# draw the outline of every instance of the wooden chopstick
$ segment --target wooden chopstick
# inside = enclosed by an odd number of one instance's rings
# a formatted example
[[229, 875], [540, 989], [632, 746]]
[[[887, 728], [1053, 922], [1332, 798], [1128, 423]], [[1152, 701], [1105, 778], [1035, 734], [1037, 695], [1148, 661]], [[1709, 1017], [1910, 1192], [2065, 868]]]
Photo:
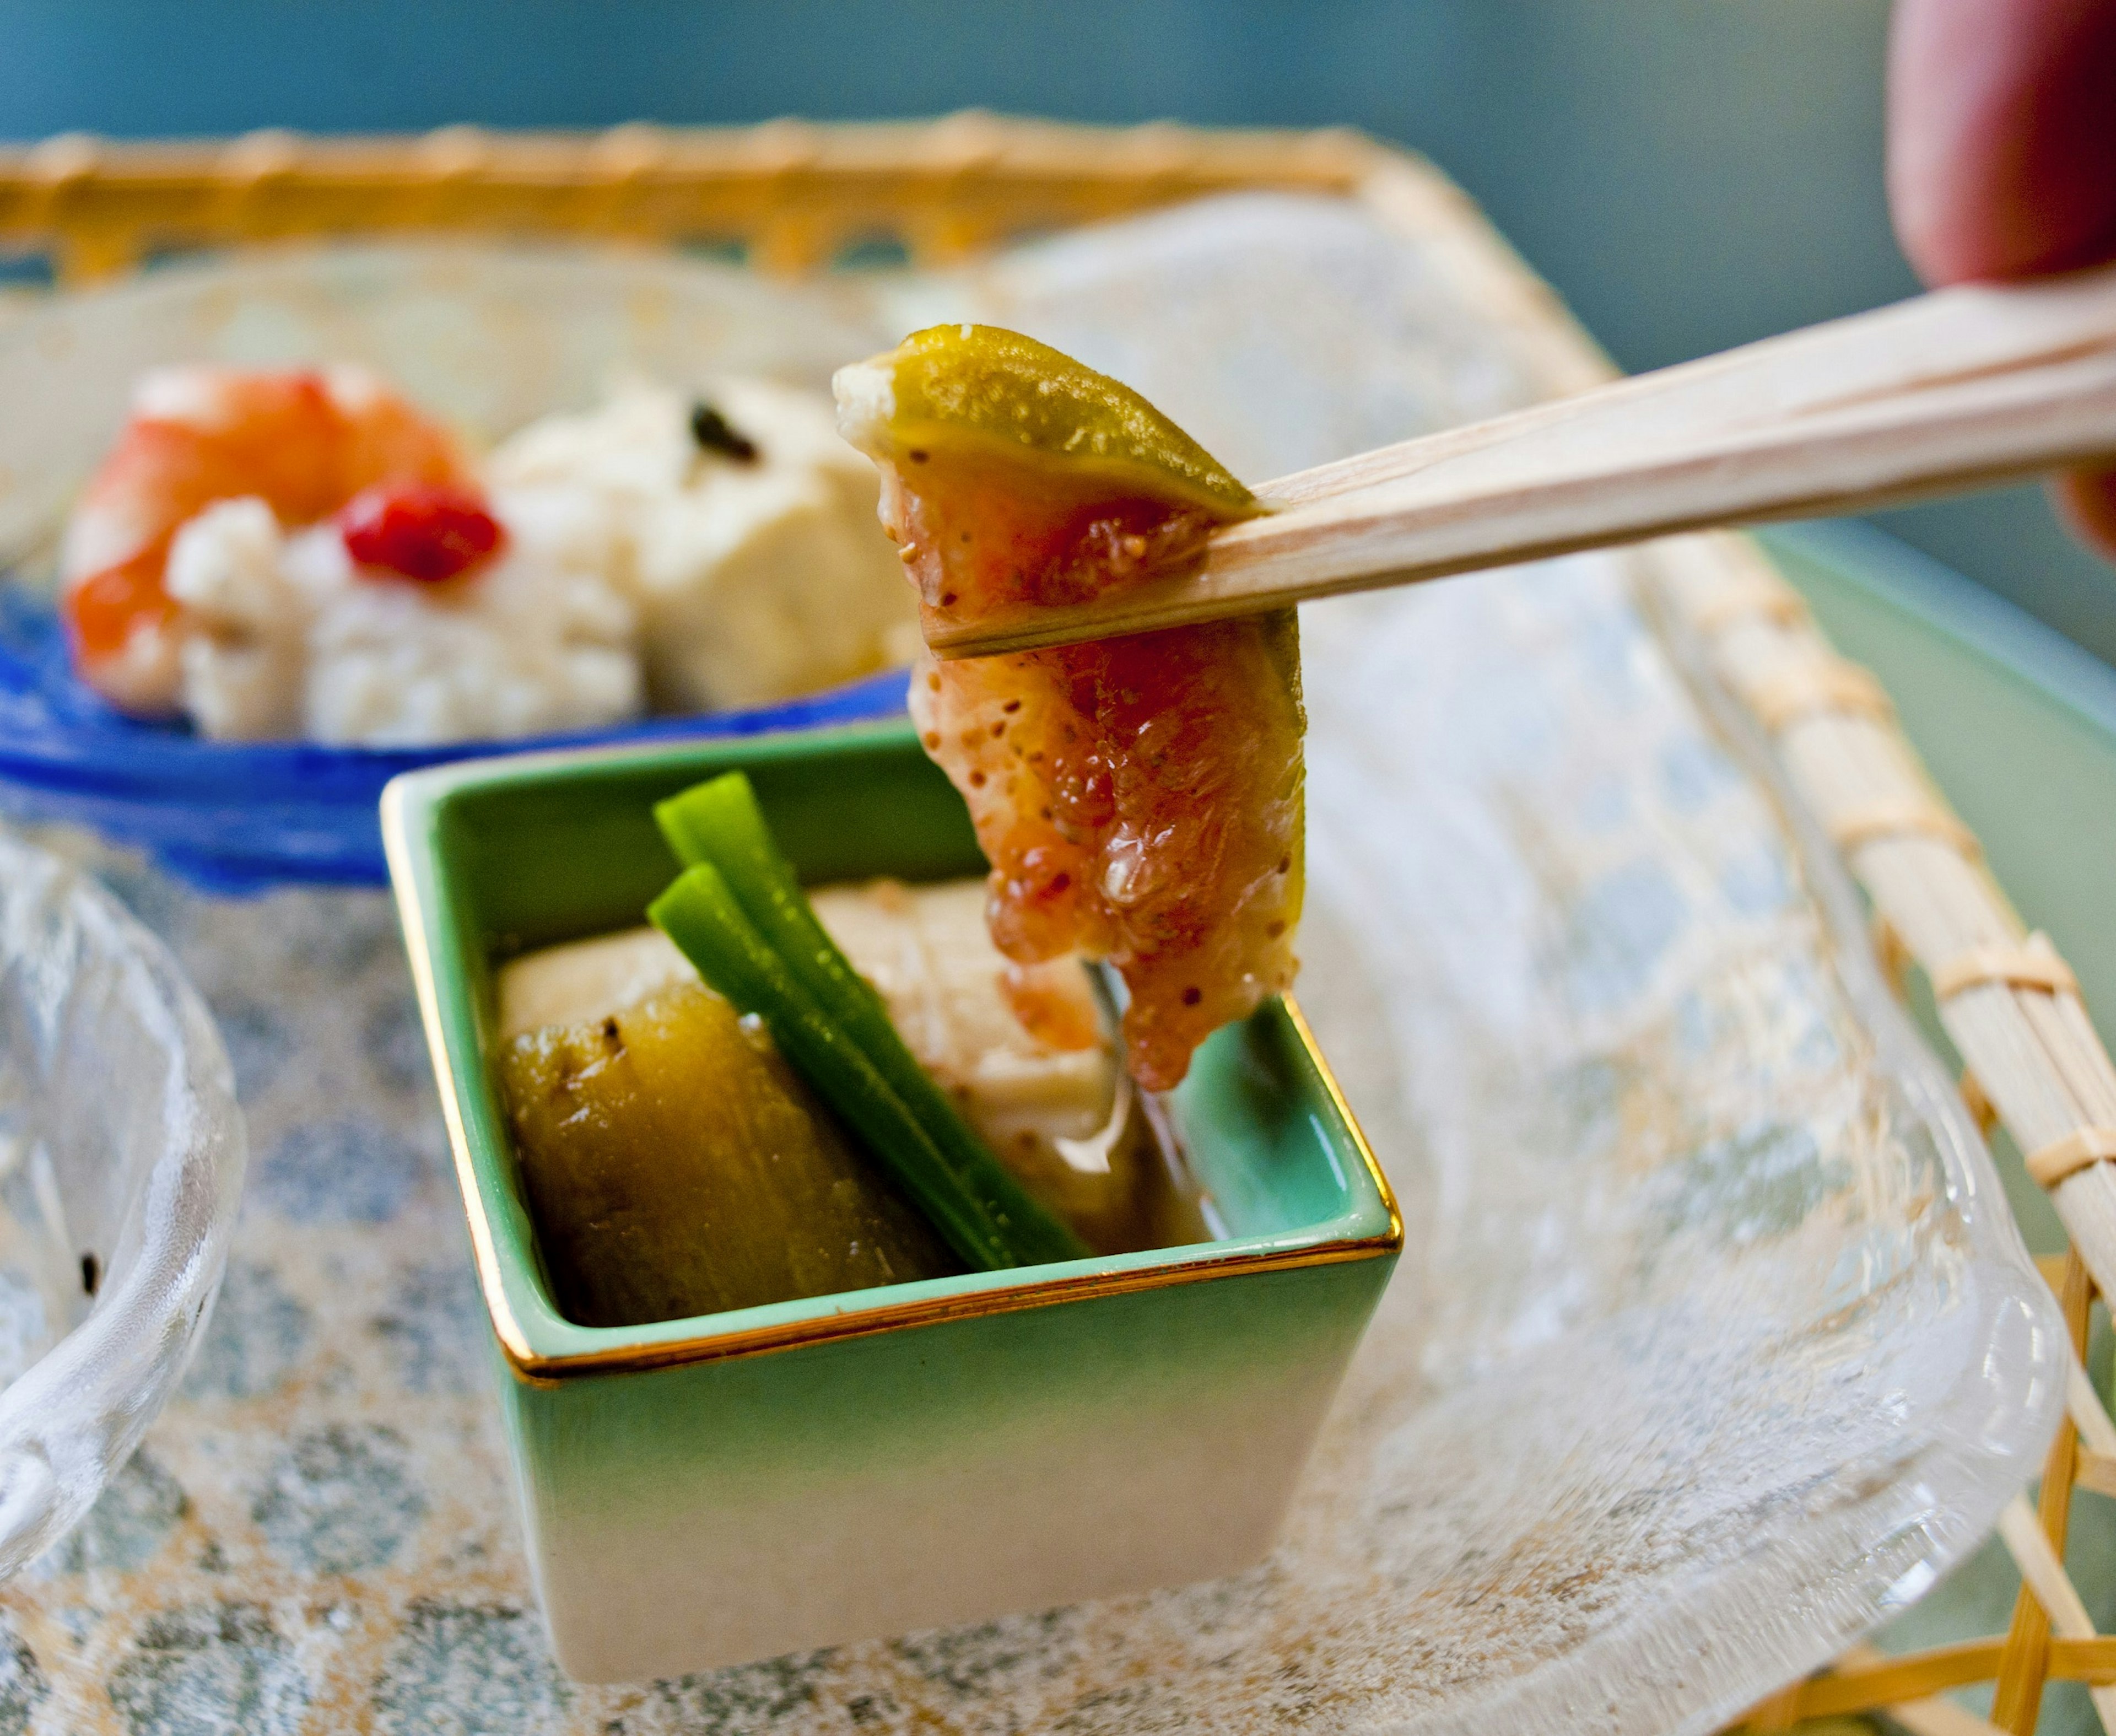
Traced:
[[1850, 512], [1976, 487], [2116, 454], [2116, 266], [2019, 285], [1957, 287], [1623, 381], [1499, 418], [1380, 449], [1281, 479], [1258, 490], [1273, 512], [1218, 531], [1189, 570], [1148, 577], [1077, 606], [1024, 610], [968, 624], [928, 620], [927, 642], [944, 658], [1025, 649], [1184, 624], [1704, 527]]

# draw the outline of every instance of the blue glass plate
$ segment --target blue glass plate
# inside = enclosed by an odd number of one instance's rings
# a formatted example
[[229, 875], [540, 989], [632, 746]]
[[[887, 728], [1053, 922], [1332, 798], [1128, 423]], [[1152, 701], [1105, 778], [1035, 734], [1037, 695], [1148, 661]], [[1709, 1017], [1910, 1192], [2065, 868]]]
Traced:
[[803, 729], [895, 715], [904, 709], [907, 676], [900, 669], [772, 707], [651, 720], [610, 730], [408, 749], [338, 748], [293, 743], [234, 744], [202, 740], [182, 724], [145, 724], [114, 711], [72, 676], [58, 622], [48, 600], [16, 583], [0, 583], [0, 805], [22, 818], [78, 823], [151, 852], [172, 872], [209, 891], [243, 893], [284, 883], [384, 884], [387, 878], [376, 811], [382, 786], [400, 771], [463, 757], [561, 747], [732, 735]]
[[345, 750], [298, 744], [226, 744], [201, 740], [182, 726], [141, 724], [117, 714], [72, 679], [41, 576], [54, 532], [121, 427], [136, 378], [148, 367], [185, 360], [270, 368], [342, 360], [370, 366], [481, 447], [547, 412], [597, 403], [613, 379], [644, 377], [684, 390], [722, 374], [761, 376], [824, 392], [835, 366], [892, 342], [892, 332], [842, 285], [769, 283], [738, 267], [624, 247], [499, 246], [467, 241], [391, 247], [339, 246], [252, 249], [173, 264], [110, 287], [50, 297], [0, 323], [0, 807], [21, 817], [74, 822], [150, 851], [176, 873], [211, 890], [248, 891], [291, 882], [381, 885], [385, 875], [375, 808], [382, 785], [398, 771], [469, 755], [578, 744], [755, 733], [877, 718], [901, 710], [906, 680], [900, 670], [769, 708], [646, 721], [624, 729], [412, 750]]

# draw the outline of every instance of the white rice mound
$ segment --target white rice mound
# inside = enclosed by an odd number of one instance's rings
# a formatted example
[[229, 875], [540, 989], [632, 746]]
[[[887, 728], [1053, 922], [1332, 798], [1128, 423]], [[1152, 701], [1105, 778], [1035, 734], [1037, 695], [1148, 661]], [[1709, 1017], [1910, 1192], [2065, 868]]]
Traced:
[[[607, 536], [549, 537], [519, 503], [494, 502], [502, 523], [523, 527], [502, 554], [467, 578], [438, 586], [361, 577], [332, 524], [283, 534], [261, 500], [218, 502], [183, 526], [172, 548], [166, 583], [192, 625], [181, 651], [183, 703], [202, 734], [227, 739], [298, 736], [338, 745], [408, 746], [593, 728], [637, 716], [642, 702], [633, 607], [608, 580]], [[537, 502], [535, 519], [555, 517]]]

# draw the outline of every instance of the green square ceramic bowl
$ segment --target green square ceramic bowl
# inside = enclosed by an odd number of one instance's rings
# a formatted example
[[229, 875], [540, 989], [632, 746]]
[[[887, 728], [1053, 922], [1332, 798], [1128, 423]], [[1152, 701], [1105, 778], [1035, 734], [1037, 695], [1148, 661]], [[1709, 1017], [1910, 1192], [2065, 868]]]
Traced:
[[748, 771], [781, 842], [809, 882], [889, 874], [917, 882], [982, 871], [964, 807], [902, 724], [853, 731], [462, 762], [396, 780], [382, 804], [389, 857], [498, 1352], [499, 1383], [531, 1553], [559, 1659], [579, 1679], [623, 1681], [1212, 1576], [1251, 1564], [1269, 1550], [1327, 1406], [1401, 1248], [1401, 1226], [1387, 1186], [1294, 1006], [1276, 1002], [1208, 1042], [1169, 1105], [1191, 1160], [1230, 1231], [1212, 1243], [895, 1286], [625, 1328], [578, 1326], [553, 1305], [489, 1069], [493, 962], [525, 947], [632, 925], [676, 871], [649, 812], [656, 799], [729, 768]]

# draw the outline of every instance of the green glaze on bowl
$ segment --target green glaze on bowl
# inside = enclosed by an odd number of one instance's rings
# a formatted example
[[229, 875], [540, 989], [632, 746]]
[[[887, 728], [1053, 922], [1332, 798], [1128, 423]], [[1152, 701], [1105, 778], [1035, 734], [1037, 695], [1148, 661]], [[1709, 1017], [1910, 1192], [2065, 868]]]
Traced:
[[1228, 1234], [1210, 1243], [899, 1285], [642, 1326], [588, 1328], [564, 1319], [551, 1301], [488, 1065], [494, 962], [527, 947], [634, 924], [677, 868], [652, 824], [652, 803], [719, 771], [746, 771], [787, 854], [809, 883], [886, 874], [916, 881], [980, 873], [983, 866], [963, 804], [903, 724], [845, 732], [462, 763], [398, 779], [384, 799], [384, 836], [502, 1370], [501, 1388], [531, 1549], [561, 1661], [580, 1678], [620, 1680], [1204, 1577], [1249, 1565], [1267, 1550], [1325, 1408], [1402, 1246], [1394, 1200], [1295, 1007], [1276, 1001], [1208, 1041], [1166, 1107]]

